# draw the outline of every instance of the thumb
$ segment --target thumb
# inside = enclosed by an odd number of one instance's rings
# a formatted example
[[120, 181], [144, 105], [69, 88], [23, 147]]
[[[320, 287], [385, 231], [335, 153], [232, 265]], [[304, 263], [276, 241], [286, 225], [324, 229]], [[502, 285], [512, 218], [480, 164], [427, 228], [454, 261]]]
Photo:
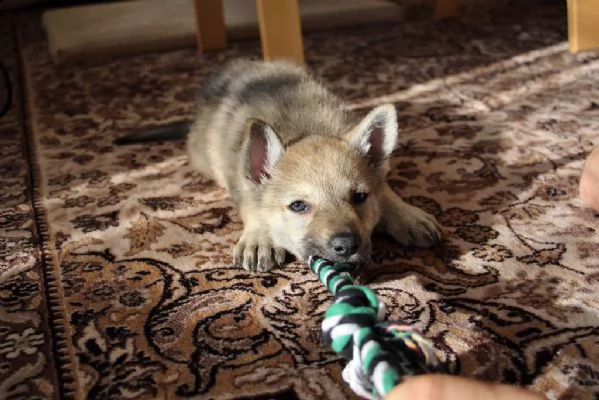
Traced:
[[389, 393], [385, 396], [384, 400], [543, 400], [546, 398], [537, 393], [514, 386], [481, 382], [466, 378], [446, 375], [421, 375], [421, 376], [406, 378], [404, 382], [397, 386]]

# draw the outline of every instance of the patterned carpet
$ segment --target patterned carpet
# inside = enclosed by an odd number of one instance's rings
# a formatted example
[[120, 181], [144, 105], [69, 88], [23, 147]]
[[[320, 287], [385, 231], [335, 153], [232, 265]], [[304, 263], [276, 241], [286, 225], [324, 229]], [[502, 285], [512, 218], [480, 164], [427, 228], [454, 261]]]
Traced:
[[[136, 127], [189, 117], [194, 97], [203, 78], [233, 57], [259, 57], [258, 42], [237, 43], [224, 51], [197, 57], [194, 49], [93, 61], [56, 67], [51, 62], [38, 13], [0, 15], [0, 54], [14, 85], [14, 104], [0, 122], [0, 399], [157, 399], [354, 399], [339, 375], [344, 362], [320, 343], [320, 321], [331, 297], [304, 265], [293, 263], [268, 273], [249, 273], [232, 267], [230, 250], [240, 234], [241, 220], [224, 191], [189, 169], [182, 142], [114, 148], [110, 140]], [[445, 242], [430, 250], [402, 248], [385, 237], [376, 237], [373, 263], [359, 273], [359, 281], [375, 289], [387, 304], [389, 317], [414, 324], [433, 341], [441, 358], [452, 373], [532, 387], [552, 399], [590, 399], [599, 397], [599, 215], [585, 208], [577, 196], [578, 178], [586, 155], [599, 141], [599, 52], [571, 56], [566, 47], [565, 2], [533, 1], [489, 2], [466, 8], [458, 20], [432, 21], [415, 12], [406, 24], [370, 26], [311, 33], [305, 37], [308, 65], [356, 110], [388, 101], [396, 103], [401, 131], [390, 180], [401, 196], [435, 214], [446, 230]]]

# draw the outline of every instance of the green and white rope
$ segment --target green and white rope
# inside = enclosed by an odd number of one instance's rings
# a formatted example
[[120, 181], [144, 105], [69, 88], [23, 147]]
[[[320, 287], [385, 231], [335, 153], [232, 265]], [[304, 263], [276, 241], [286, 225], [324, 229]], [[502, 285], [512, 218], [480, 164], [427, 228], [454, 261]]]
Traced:
[[378, 399], [383, 397], [394, 387], [402, 381], [405, 376], [409, 376], [440, 371], [440, 365], [435, 355], [431, 344], [423, 337], [408, 326], [392, 322], [385, 322], [385, 306], [378, 299], [374, 291], [367, 287], [355, 285], [350, 273], [350, 265], [346, 263], [334, 263], [313, 255], [308, 261], [310, 268], [335, 297], [334, 303], [326, 310], [322, 324], [323, 342], [330, 345], [334, 351], [349, 360], [343, 372], [343, 378], [357, 394], [370, 399]]

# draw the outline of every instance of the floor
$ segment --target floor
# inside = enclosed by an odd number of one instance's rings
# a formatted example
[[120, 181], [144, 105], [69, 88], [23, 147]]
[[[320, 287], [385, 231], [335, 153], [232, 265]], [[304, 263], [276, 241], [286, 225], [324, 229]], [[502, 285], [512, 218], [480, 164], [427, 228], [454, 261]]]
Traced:
[[[192, 117], [196, 92], [206, 77], [226, 61], [238, 57], [260, 58], [258, 41], [237, 42], [222, 52], [204, 54], [199, 62], [195, 48], [54, 66], [36, 13], [0, 15], [0, 54], [15, 87], [13, 105], [0, 123], [0, 398], [82, 398], [356, 399], [339, 374], [345, 362], [320, 343], [320, 322], [331, 297], [305, 265], [294, 262], [268, 273], [251, 274], [233, 267], [230, 249], [240, 235], [241, 221], [225, 191], [189, 169], [182, 142], [113, 147], [111, 140], [135, 128]], [[576, 192], [585, 156], [599, 143], [599, 52], [572, 54], [568, 51], [565, 3], [537, 0], [513, 1], [466, 7], [460, 19], [434, 22], [415, 9], [406, 23], [315, 32], [304, 37], [307, 66], [359, 113], [382, 102], [393, 102], [399, 114], [400, 143], [392, 158], [391, 185], [404, 199], [433, 213], [445, 228], [445, 240], [430, 251], [401, 247], [385, 237], [376, 237], [372, 263], [358, 272], [359, 281], [374, 289], [387, 305], [389, 318], [411, 324], [432, 341], [441, 360], [451, 373], [526, 386], [543, 393], [550, 399], [591, 399], [599, 396], [599, 296], [596, 291], [599, 261], [598, 215], [584, 206]]]

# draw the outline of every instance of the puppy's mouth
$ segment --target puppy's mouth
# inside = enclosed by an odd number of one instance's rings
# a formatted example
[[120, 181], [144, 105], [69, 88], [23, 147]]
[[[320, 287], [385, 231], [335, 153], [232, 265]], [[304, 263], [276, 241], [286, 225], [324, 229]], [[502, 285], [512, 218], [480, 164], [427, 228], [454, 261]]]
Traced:
[[358, 263], [362, 263], [368, 261], [369, 257], [365, 257], [359, 253], [358, 253], [348, 257], [343, 257], [336, 255], [331, 254], [324, 257], [327, 259], [334, 262], [339, 262]]
[[323, 246], [320, 246], [314, 243], [308, 243], [305, 247], [301, 258], [305, 263], [310, 256], [318, 256], [333, 262], [345, 262], [353, 264], [362, 264], [370, 261], [370, 246], [369, 244], [361, 246], [358, 252], [347, 257], [337, 254], [333, 251]]

